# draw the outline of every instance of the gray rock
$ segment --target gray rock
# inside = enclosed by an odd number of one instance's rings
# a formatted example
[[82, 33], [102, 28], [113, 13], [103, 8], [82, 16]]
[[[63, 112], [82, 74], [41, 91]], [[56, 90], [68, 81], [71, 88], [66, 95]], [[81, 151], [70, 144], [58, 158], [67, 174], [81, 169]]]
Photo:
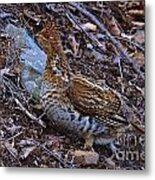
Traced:
[[15, 49], [16, 48], [20, 50], [20, 54], [21, 64], [22, 62], [24, 66], [23, 67], [21, 75], [22, 82], [28, 92], [33, 93], [33, 91], [37, 88], [39, 89], [40, 87], [41, 79], [46, 63], [47, 56], [43, 50], [41, 50], [35, 42], [35, 40], [30, 36], [26, 30], [27, 29], [17, 27], [12, 24], [8, 24], [5, 29], [5, 30], [9, 37], [11, 37], [14, 41], [15, 45]]

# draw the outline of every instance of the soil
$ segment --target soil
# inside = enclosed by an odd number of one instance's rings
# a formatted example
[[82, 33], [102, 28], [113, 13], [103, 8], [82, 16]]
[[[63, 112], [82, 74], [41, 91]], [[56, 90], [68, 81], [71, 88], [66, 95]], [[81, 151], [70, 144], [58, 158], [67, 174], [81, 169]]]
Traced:
[[[86, 10], [92, 13], [105, 26], [107, 30], [117, 41], [121, 43], [121, 48], [132, 58], [134, 62], [138, 63], [139, 72], [137, 71], [133, 64], [126, 59], [121, 57], [116, 47], [107, 35], [98, 28], [94, 22], [84, 15], [77, 9], [68, 3], [42, 4], [0, 4], [0, 40], [1, 44], [0, 49], [0, 166], [7, 167], [26, 167], [59, 168], [82, 168], [105, 169], [128, 169], [143, 170], [145, 167], [145, 144], [144, 140], [145, 118], [145, 102], [144, 91], [145, 87], [144, 74], [145, 74], [144, 51], [145, 44], [144, 37], [145, 20], [144, 1], [133, 1], [117, 2], [93, 2], [81, 3]], [[94, 146], [94, 150], [99, 154], [99, 160], [97, 165], [78, 164], [74, 163], [74, 152], [77, 150], [83, 150], [83, 141], [76, 138], [70, 138], [59, 132], [54, 128], [45, 115], [41, 119], [46, 125], [46, 129], [37, 123], [28, 116], [15, 101], [14, 98], [18, 98], [23, 107], [35, 117], [39, 117], [43, 113], [39, 107], [39, 102], [34, 99], [23, 87], [20, 80], [21, 68], [18, 54], [9, 53], [12, 47], [13, 40], [8, 37], [4, 30], [7, 24], [11, 23], [19, 27], [23, 27], [29, 32], [32, 37], [42, 28], [42, 23], [49, 15], [54, 19], [59, 29], [64, 49], [68, 59], [71, 70], [75, 74], [79, 73], [94, 82], [102, 86], [108, 86], [113, 89], [121, 96], [123, 104], [119, 113], [129, 121], [135, 121], [140, 130], [129, 130], [124, 136], [121, 146], [117, 155], [111, 150], [109, 146]], [[79, 29], [83, 26], [83, 30]]]

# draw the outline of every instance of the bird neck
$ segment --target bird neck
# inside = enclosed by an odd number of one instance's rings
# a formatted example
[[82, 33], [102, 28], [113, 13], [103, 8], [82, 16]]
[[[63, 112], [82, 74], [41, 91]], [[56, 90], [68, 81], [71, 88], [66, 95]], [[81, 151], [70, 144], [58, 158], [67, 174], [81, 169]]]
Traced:
[[[59, 79], [58, 80], [57, 82], [63, 79], [68, 79], [68, 76], [70, 71], [69, 66], [66, 55], [64, 53], [59, 32], [56, 25], [55, 25], [54, 21], [47, 21], [47, 22], [44, 27], [37, 35], [38, 42], [39, 44], [46, 53], [47, 55], [47, 61], [44, 73], [44, 80], [52, 81], [56, 82], [55, 79]], [[58, 69], [59, 75], [55, 74], [54, 69]]]

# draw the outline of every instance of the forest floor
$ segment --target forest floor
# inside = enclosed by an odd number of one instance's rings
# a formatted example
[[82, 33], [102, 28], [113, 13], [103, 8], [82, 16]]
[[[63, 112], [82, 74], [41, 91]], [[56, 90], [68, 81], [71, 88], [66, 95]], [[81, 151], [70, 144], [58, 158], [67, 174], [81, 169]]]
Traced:
[[[107, 169], [132, 169], [143, 170], [145, 167], [145, 144], [144, 140], [145, 118], [145, 99], [144, 95], [145, 87], [145, 31], [145, 5], [143, 1], [108, 2], [103, 2], [70, 3], [18, 4], [0, 4], [0, 166], [7, 167], [37, 167], [60, 168], [84, 168]], [[127, 132], [120, 148], [119, 154], [114, 154], [107, 146], [95, 146], [93, 150], [99, 155], [99, 159], [97, 163], [74, 163], [75, 153], [78, 150], [83, 150], [83, 141], [78, 141], [69, 138], [55, 130], [44, 115], [40, 121], [46, 123], [46, 129], [36, 120], [43, 112], [35, 106], [40, 104], [34, 100], [31, 94], [26, 91], [21, 82], [21, 76], [22, 68], [18, 54], [13, 48], [13, 39], [9, 38], [5, 30], [6, 25], [10, 23], [18, 27], [25, 28], [33, 38], [41, 27], [41, 23], [48, 15], [54, 18], [59, 29], [64, 50], [68, 58], [69, 64], [73, 73], [79, 73], [94, 82], [102, 86], [106, 85], [112, 88], [119, 94], [122, 99], [122, 106], [120, 112], [122, 116], [127, 118], [128, 121], [133, 121], [137, 123], [139, 127], [139, 131]]]

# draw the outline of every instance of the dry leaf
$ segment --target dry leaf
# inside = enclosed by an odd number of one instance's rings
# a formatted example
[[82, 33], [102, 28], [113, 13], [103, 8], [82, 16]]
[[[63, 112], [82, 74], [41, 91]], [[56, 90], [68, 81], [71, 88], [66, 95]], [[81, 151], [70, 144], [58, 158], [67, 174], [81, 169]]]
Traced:
[[144, 53], [141, 52], [137, 52], [133, 54], [134, 59], [136, 59], [137, 60], [139, 64], [143, 65], [144, 63], [145, 58]]
[[34, 21], [39, 23], [41, 19], [40, 20], [40, 16], [37, 16], [34, 12], [26, 10], [22, 11], [24, 12], [24, 15]]
[[10, 70], [10, 74], [11, 73], [15, 75], [19, 76], [22, 70], [23, 66], [23, 64], [22, 64], [17, 61], [15, 61], [13, 69]]
[[31, 147], [26, 147], [21, 150], [19, 158], [20, 157], [22, 159], [26, 159], [30, 154], [36, 147], [37, 146], [29, 146]]
[[140, 28], [143, 28], [145, 24], [144, 22], [133, 21], [131, 22], [133, 26], [136, 26]]
[[111, 33], [112, 34], [116, 36], [120, 36], [121, 34], [120, 28], [118, 26], [115, 18], [113, 16], [111, 20], [107, 19], [109, 20], [107, 20], [108, 28]]
[[78, 44], [75, 38], [75, 36], [71, 35], [69, 37], [69, 41], [71, 46], [74, 53], [74, 56], [77, 56], [79, 48], [79, 42]]
[[9, 152], [14, 158], [17, 158], [18, 154], [18, 152], [13, 146], [13, 144], [8, 143], [10, 142], [5, 142], [5, 144], [4, 144], [6, 148]]
[[14, 124], [13, 123], [11, 127], [9, 127], [5, 126], [6, 130], [9, 131], [13, 136], [17, 130], [18, 132], [20, 128], [21, 130], [21, 126], [17, 126]]
[[121, 37], [124, 38], [126, 38], [130, 40], [133, 38], [133, 35], [128, 35], [124, 33], [121, 33]]
[[17, 144], [22, 147], [25, 146], [32, 145], [30, 146], [35, 145], [35, 142], [33, 140], [29, 139], [27, 140], [22, 140]]
[[88, 22], [88, 23], [82, 25], [82, 28], [86, 31], [96, 31], [97, 30], [97, 26], [93, 24]]
[[59, 148], [61, 141], [62, 143], [62, 139], [63, 137], [62, 136], [48, 135], [46, 137], [46, 144], [48, 147], [53, 146], [55, 148]]
[[143, 16], [144, 15], [144, 11], [142, 10], [132, 9], [128, 11], [128, 14], [134, 16]]
[[134, 41], [140, 44], [143, 44], [145, 41], [145, 36], [144, 31], [137, 31], [134, 35], [133, 40], [134, 38]]

